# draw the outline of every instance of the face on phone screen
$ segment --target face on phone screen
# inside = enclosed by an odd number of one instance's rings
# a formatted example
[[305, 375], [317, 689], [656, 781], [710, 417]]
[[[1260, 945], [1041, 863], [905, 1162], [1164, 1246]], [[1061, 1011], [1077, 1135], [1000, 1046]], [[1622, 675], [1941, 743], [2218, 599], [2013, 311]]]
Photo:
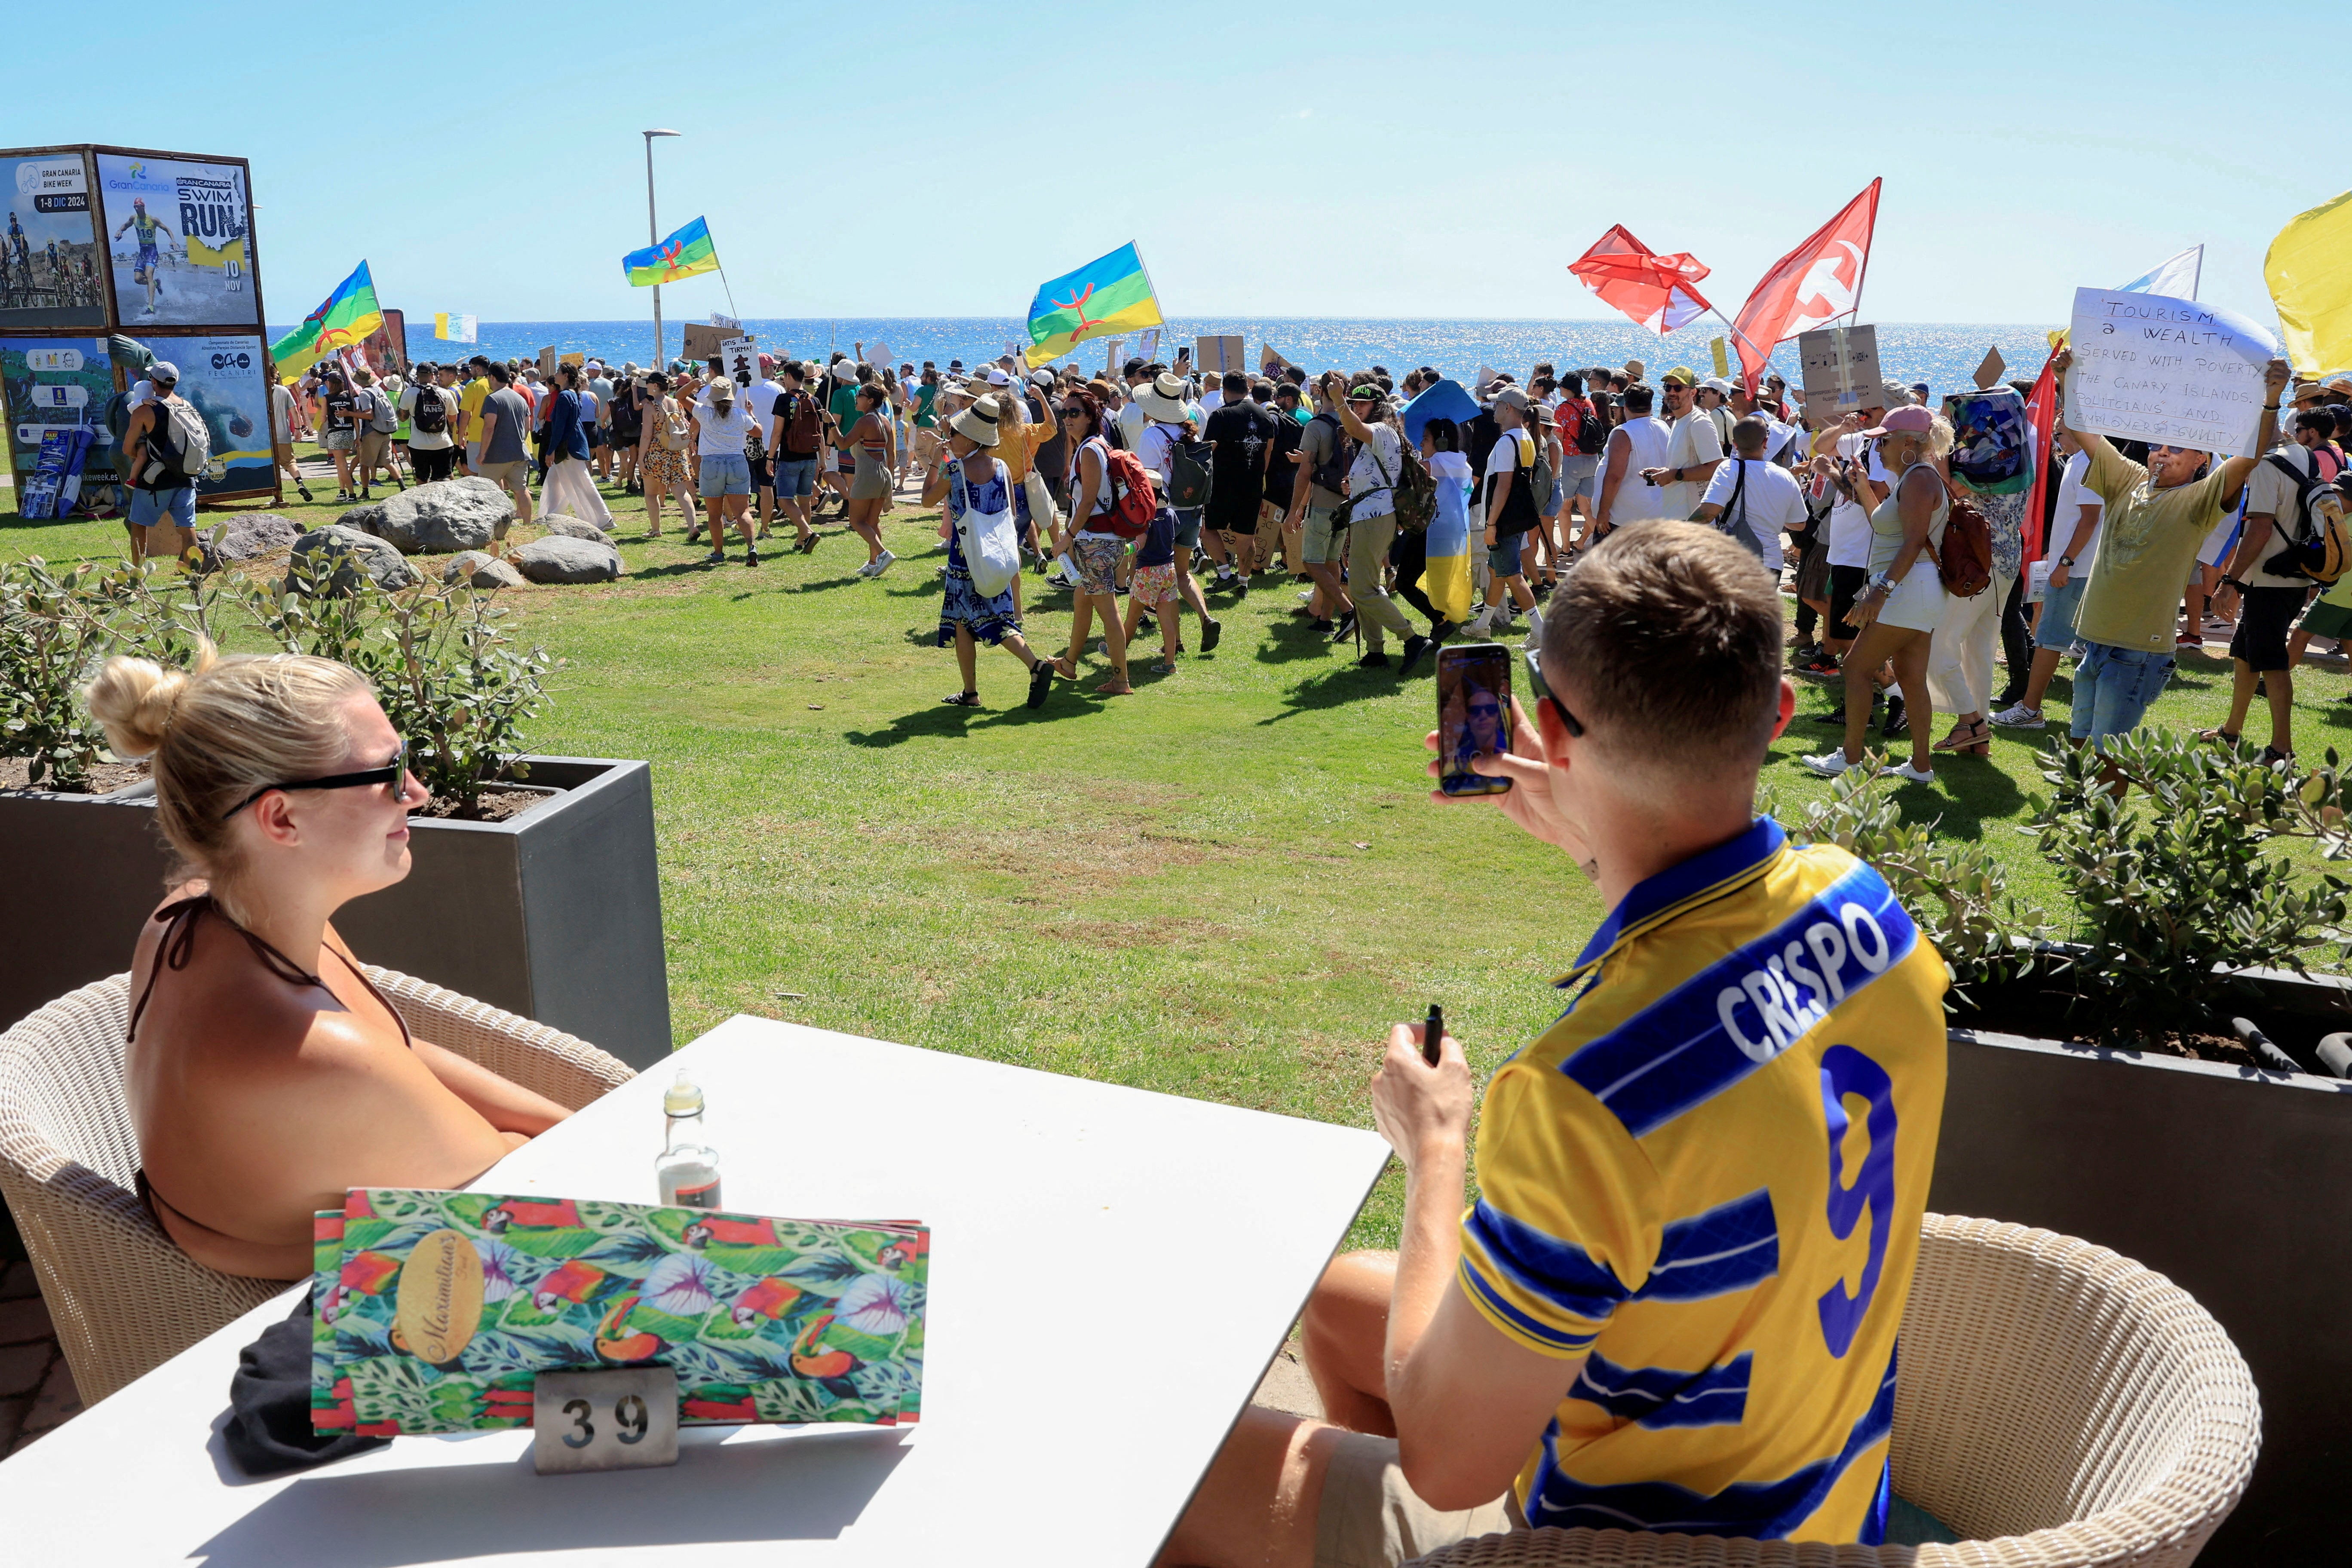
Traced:
[[1511, 787], [1509, 779], [1474, 773], [1470, 765], [1473, 756], [1504, 754], [1511, 746], [1509, 651], [1500, 644], [1486, 643], [1440, 648], [1437, 676], [1442, 792], [1451, 795], [1505, 794]]

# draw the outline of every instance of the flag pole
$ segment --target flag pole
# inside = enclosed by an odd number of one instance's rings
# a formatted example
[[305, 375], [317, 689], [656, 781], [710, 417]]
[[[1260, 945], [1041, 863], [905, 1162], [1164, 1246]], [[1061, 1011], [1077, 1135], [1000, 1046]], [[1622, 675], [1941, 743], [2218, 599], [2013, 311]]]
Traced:
[[[731, 293], [731, 285], [727, 279], [722, 263], [717, 268], [730, 300], [730, 313], [738, 322], [738, 330], [740, 331], [741, 317]], [[715, 244], [713, 253], [715, 258]]]

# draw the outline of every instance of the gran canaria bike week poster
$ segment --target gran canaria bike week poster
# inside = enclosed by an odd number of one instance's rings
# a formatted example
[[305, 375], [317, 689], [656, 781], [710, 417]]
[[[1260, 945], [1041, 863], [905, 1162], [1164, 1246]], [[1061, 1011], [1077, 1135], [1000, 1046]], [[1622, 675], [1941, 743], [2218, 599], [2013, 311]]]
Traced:
[[111, 268], [119, 321], [126, 331], [147, 326], [258, 327], [260, 323], [251, 265], [251, 213], [246, 171], [242, 166], [149, 155], [100, 153], [96, 155], [105, 245]]
[[11, 155], [0, 160], [0, 194], [6, 205], [5, 229], [0, 231], [0, 330], [58, 331], [101, 326], [106, 319], [99, 248], [96, 243], [89, 175], [83, 154], [78, 151]]

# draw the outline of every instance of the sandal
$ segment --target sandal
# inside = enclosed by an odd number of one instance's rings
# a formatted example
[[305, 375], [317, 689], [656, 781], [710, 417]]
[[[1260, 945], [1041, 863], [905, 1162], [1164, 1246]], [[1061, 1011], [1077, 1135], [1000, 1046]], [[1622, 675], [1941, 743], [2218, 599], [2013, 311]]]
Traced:
[[1946, 737], [1931, 745], [1930, 751], [1976, 755], [1988, 755], [1990, 752], [1990, 729], [1986, 720], [1979, 720], [1969, 722], [1957, 722]]
[[965, 691], [947, 697], [941, 700], [944, 705], [971, 708], [977, 708], [982, 706], [980, 696], [976, 691]]
[[1094, 689], [1097, 694], [1114, 696], [1133, 694], [1133, 689], [1129, 682], [1115, 678], [1105, 682]]
[[2234, 751], [2241, 743], [2241, 735], [2217, 727], [2199, 731], [2198, 738], [2204, 742], [2222, 744]]
[[1053, 678], [1057, 672], [1054, 661], [1041, 658], [1036, 660], [1031, 670], [1031, 681], [1026, 706], [1033, 710], [1042, 707], [1049, 693]]

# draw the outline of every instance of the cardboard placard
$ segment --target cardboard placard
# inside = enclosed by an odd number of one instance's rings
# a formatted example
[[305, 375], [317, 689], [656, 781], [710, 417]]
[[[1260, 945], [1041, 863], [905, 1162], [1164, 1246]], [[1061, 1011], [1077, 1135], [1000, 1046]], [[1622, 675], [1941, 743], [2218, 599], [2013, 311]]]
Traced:
[[557, 350], [551, 345], [545, 345], [538, 352], [537, 360], [538, 368], [543, 377], [553, 377], [557, 364]]
[[878, 369], [894, 364], [895, 356], [887, 343], [877, 342], [865, 346], [866, 362]]
[[1289, 362], [1269, 342], [1262, 345], [1259, 369], [1261, 374], [1272, 375], [1287, 367]]
[[683, 358], [698, 365], [719, 353], [723, 342], [737, 334], [732, 331], [701, 323], [684, 324], [684, 343], [681, 353]]
[[2067, 376], [2064, 407], [2073, 428], [2109, 437], [2189, 447], [2225, 457], [2250, 453], [2259, 428], [2267, 363], [2279, 353], [2275, 338], [2257, 322], [2220, 307], [2174, 297], [2078, 288], [2070, 331], [2074, 361]]
[[1996, 345], [1990, 348], [1987, 354], [1975, 372], [1974, 385], [1980, 390], [1989, 389], [2000, 384], [2007, 364]]
[[1242, 336], [1196, 336], [1196, 362], [1202, 372], [1217, 374], [1244, 368], [1245, 342]]
[[1150, 363], [1157, 355], [1161, 328], [1150, 328], [1140, 331], [1137, 340], [1136, 355]]
[[747, 390], [759, 381], [757, 339], [750, 336], [736, 336], [727, 340], [721, 344], [720, 354], [724, 374], [740, 389]]
[[1874, 324], [1846, 327], [1817, 329], [1799, 335], [1804, 414], [1816, 429], [1881, 401], [1884, 378], [1881, 371]]

